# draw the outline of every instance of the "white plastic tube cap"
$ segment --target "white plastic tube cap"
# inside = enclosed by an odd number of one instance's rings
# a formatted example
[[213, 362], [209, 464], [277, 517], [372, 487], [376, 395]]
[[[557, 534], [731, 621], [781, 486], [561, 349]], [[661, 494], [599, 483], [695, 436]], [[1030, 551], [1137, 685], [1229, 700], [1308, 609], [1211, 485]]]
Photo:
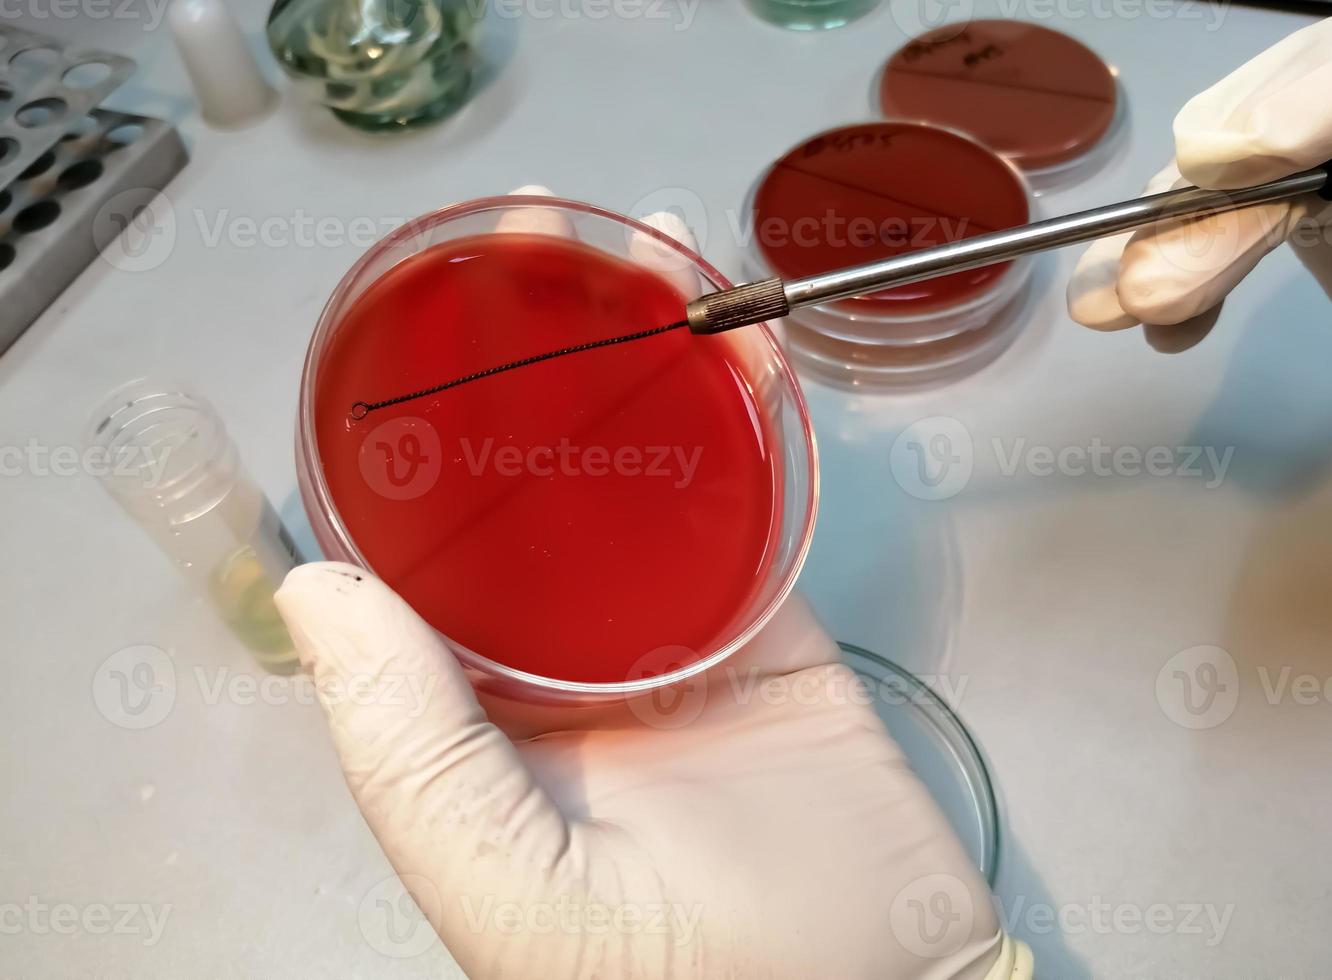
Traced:
[[263, 76], [240, 28], [228, 9], [225, 0], [173, 0], [167, 15], [172, 36], [190, 79], [204, 119], [211, 127], [238, 128], [250, 124], [265, 114], [275, 101], [276, 93]]

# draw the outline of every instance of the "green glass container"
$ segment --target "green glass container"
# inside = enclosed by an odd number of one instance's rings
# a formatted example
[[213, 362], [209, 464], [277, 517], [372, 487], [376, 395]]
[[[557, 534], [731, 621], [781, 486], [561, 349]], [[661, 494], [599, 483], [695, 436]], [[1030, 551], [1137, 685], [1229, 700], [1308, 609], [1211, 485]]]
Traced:
[[880, 0], [748, 0], [750, 8], [763, 19], [780, 26], [795, 30], [819, 30], [843, 26], [865, 15], [878, 6]]
[[471, 87], [474, 64], [473, 42], [486, 0], [276, 0], [266, 25], [269, 44], [283, 69], [317, 101], [325, 105], [343, 122], [361, 129], [375, 131], [399, 129], [431, 123], [450, 115], [465, 102]]

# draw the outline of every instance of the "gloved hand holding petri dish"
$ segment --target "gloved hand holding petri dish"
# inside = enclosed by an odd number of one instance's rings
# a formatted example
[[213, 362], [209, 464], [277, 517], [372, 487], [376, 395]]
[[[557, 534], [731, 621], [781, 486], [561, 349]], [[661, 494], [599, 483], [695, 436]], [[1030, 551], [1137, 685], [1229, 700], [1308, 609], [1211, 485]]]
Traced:
[[791, 583], [805, 555], [817, 494], [813, 441], [798, 387], [766, 330], [693, 338], [684, 330], [543, 364], [353, 418], [350, 405], [535, 350], [681, 317], [686, 299], [727, 283], [695, 254], [687, 228], [666, 214], [635, 222], [582, 205], [530, 195], [447, 208], [372, 251], [338, 288], [313, 341], [302, 399], [301, 486], [325, 552], [357, 562], [307, 565], [290, 574], [276, 601], [317, 684], [406, 675], [430, 695], [422, 712], [348, 698], [326, 705], [338, 754], [354, 797], [408, 891], [471, 977], [950, 977], [997, 980], [1031, 976], [1030, 951], [1003, 933], [985, 882], [934, 801], [856, 688], [854, 676]]
[[383, 584], [354, 565], [305, 565], [291, 573], [276, 599], [308, 669], [321, 687], [352, 684], [356, 678], [408, 676], [429, 695], [423, 711], [410, 717], [399, 706], [341, 699], [327, 707], [333, 738], [352, 794], [396, 871], [453, 956], [471, 977], [606, 977], [947, 978], [1002, 980], [1031, 977], [1031, 953], [1003, 932], [986, 885], [935, 803], [866, 702], [847, 695], [854, 678], [798, 593], [721, 670], [686, 682], [672, 692], [619, 705], [546, 714], [477, 697], [457, 660], [435, 630]]

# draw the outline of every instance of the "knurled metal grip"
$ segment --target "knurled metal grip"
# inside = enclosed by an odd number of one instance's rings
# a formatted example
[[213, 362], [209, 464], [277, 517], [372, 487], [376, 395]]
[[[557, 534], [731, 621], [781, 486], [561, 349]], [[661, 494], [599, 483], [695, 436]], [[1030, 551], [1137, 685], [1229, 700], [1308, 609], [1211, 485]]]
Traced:
[[771, 278], [707, 294], [692, 301], [686, 307], [687, 319], [691, 332], [697, 334], [711, 334], [784, 316], [790, 312], [782, 279]]

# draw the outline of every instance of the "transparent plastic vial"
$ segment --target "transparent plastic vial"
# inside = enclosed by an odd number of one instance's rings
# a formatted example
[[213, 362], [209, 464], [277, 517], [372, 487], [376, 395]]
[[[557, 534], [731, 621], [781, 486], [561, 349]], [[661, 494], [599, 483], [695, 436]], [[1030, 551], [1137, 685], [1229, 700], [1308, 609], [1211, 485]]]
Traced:
[[285, 71], [344, 123], [365, 130], [390, 130], [422, 125], [447, 117], [464, 103], [470, 91], [474, 64], [473, 40], [486, 0], [276, 0], [267, 23], [267, 37], [273, 53]]
[[269, 501], [245, 473], [236, 448], [211, 404], [180, 386], [138, 380], [115, 390], [93, 413], [84, 439], [105, 488], [185, 575], [210, 598], [220, 616], [264, 668], [275, 673], [292, 673], [299, 664], [291, 640], [273, 601], [273, 593], [300, 557]]

